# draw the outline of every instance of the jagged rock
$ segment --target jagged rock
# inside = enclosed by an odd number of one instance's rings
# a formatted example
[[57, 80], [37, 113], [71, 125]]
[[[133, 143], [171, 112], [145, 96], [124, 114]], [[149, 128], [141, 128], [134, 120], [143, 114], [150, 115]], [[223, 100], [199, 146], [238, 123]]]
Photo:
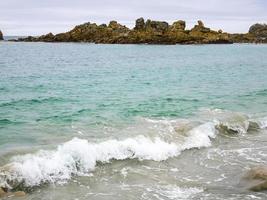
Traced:
[[3, 34], [0, 29], [0, 40], [3, 40]]
[[153, 31], [157, 31], [162, 32], [167, 31], [169, 27], [169, 24], [167, 22], [161, 21], [154, 21], [148, 20], [150, 21], [147, 21], [146, 25], [146, 29], [150, 29], [149, 28], [153, 29]]
[[174, 22], [171, 27], [172, 30], [177, 31], [184, 31], [186, 26], [186, 22], [182, 20], [180, 20], [175, 22]]
[[136, 23], [134, 29], [137, 30], [144, 30], [145, 28], [145, 23], [144, 18], [140, 18], [136, 20]]
[[193, 26], [195, 27], [190, 30], [193, 32], [198, 32], [207, 33], [211, 31], [210, 28], [205, 27], [203, 22], [199, 20], [197, 25]]
[[198, 26], [203, 27], [204, 27], [204, 23], [200, 20], [198, 20]]

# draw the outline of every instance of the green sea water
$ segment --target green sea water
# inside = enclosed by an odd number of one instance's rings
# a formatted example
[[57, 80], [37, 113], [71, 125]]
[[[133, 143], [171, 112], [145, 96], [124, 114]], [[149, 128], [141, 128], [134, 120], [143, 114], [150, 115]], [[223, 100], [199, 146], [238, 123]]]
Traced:
[[[242, 189], [236, 189], [243, 173], [251, 167], [267, 163], [266, 135], [267, 119], [267, 45], [236, 44], [232, 45], [166, 45], [105, 45], [66, 43], [22, 43], [0, 42], [0, 166], [15, 162], [24, 164], [17, 175], [29, 184], [25, 187], [39, 186], [37, 190], [32, 190], [24, 199], [126, 199], [186, 199], [238, 199], [267, 198], [267, 193], [252, 193]], [[230, 136], [220, 133], [216, 137], [209, 133], [214, 128], [206, 127], [205, 123], [218, 123], [218, 121], [228, 125], [238, 133]], [[62, 156], [74, 151], [76, 156], [71, 155], [75, 166], [79, 166], [73, 171], [68, 158], [59, 161], [54, 157], [39, 155], [38, 150], [55, 151]], [[194, 136], [191, 142], [182, 143], [179, 137], [183, 132], [189, 132], [189, 138]], [[245, 124], [258, 121], [259, 129], [251, 131]], [[41, 162], [51, 162], [46, 168], [51, 167], [51, 171], [40, 170]], [[196, 132], [207, 133], [203, 142], [194, 131], [200, 126]], [[29, 174], [25, 168], [38, 174], [34, 177], [29, 178]], [[86, 159], [97, 153], [93, 164]], [[84, 146], [83, 150], [78, 151], [74, 146]], [[58, 162], [65, 163], [55, 167], [53, 163]], [[102, 148], [106, 151], [98, 155]], [[91, 144], [98, 145], [92, 149]], [[82, 151], [88, 152], [81, 156]], [[146, 137], [137, 139], [140, 135]], [[208, 172], [214, 170], [213, 175]], [[25, 159], [26, 154], [31, 156]], [[66, 169], [71, 171], [65, 174]], [[175, 142], [175, 147], [170, 145]]]

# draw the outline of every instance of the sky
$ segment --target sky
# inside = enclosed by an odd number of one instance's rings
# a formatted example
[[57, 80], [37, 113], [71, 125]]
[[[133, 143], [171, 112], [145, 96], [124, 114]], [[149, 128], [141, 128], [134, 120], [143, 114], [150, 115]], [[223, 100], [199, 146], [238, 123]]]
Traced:
[[187, 29], [191, 28], [198, 20], [202, 20], [206, 26], [216, 30], [221, 29], [230, 33], [241, 32], [247, 32], [250, 26], [255, 23], [267, 23], [267, 0], [0, 0], [0, 30], [6, 35], [15, 35], [19, 36], [28, 35], [38, 35], [45, 34], [49, 32], [56, 33], [65, 32], [71, 29], [76, 25], [81, 24], [86, 22], [107, 23], [112, 20], [116, 20], [122, 24], [133, 28], [136, 19], [140, 17], [147, 19], [166, 21], [170, 23], [181, 19], [187, 21]]

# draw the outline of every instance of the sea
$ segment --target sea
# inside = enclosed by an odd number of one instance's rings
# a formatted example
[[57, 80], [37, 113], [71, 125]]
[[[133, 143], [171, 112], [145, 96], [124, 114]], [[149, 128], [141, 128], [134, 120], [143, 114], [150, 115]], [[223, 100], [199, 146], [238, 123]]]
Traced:
[[44, 200], [176, 200], [231, 200], [267, 199], [267, 191], [251, 192], [244, 178], [251, 168], [267, 164], [267, 45], [246, 44], [220, 45], [132, 45], [73, 43], [44, 43], [8, 42], [0, 42], [0, 186], [11, 191], [25, 191], [26, 195], [22, 197], [11, 196], [7, 199]]

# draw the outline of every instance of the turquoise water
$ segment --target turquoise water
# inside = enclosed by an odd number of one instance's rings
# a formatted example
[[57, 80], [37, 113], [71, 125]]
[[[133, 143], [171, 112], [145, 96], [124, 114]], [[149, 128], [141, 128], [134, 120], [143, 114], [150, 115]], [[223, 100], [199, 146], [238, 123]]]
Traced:
[[[115, 139], [119, 141], [148, 133], [154, 136], [159, 133], [170, 131], [164, 127], [155, 127], [147, 124], [147, 120], [166, 120], [171, 124], [172, 120], [187, 119], [201, 123], [207, 119], [205, 112], [219, 109], [223, 112], [238, 113], [252, 119], [263, 118], [267, 116], [267, 45], [194, 45], [182, 46], [178, 45], [170, 46], [144, 45], [106, 45], [63, 43], [21, 43], [1, 42], [0, 47], [0, 161], [1, 166], [11, 162], [14, 156], [29, 153], [35, 154], [39, 149], [56, 149], [59, 144], [63, 144], [75, 137], [96, 143]], [[58, 187], [52, 199], [56, 199], [62, 188], [75, 187], [68, 183]], [[266, 163], [266, 156], [261, 161], [253, 163], [243, 160], [243, 164], [247, 167], [261, 163]], [[261, 137], [263, 149], [266, 132], [262, 130], [256, 137]], [[147, 195], [142, 199], [154, 199], [147, 190]], [[138, 171], [138, 163], [128, 165], [134, 168]], [[84, 192], [80, 192], [80, 199], [87, 197]], [[40, 194], [33, 192], [33, 197], [26, 196], [33, 199]], [[195, 194], [206, 194], [196, 189]], [[172, 199], [167, 194], [161, 199]], [[224, 192], [222, 192], [222, 198], [229, 197]], [[227, 141], [224, 137], [219, 141], [223, 141], [229, 145]], [[209, 113], [213, 120], [218, 118]], [[98, 183], [89, 178], [93, 185]], [[99, 199], [106, 199], [102, 197], [90, 196]], [[92, 187], [91, 193], [98, 191]], [[189, 153], [183, 153], [188, 155], [186, 159], [190, 159]], [[163, 190], [156, 187], [151, 190]], [[267, 148], [262, 151], [267, 154]], [[115, 160], [120, 158], [110, 156]], [[107, 199], [113, 199], [108, 194]], [[233, 147], [239, 143], [232, 143]], [[253, 142], [246, 145], [253, 146]], [[203, 149], [198, 152], [208, 151]], [[201, 196], [205, 199], [209, 196]], [[163, 186], [168, 188], [169, 184]], [[187, 198], [191, 196], [182, 196]]]

